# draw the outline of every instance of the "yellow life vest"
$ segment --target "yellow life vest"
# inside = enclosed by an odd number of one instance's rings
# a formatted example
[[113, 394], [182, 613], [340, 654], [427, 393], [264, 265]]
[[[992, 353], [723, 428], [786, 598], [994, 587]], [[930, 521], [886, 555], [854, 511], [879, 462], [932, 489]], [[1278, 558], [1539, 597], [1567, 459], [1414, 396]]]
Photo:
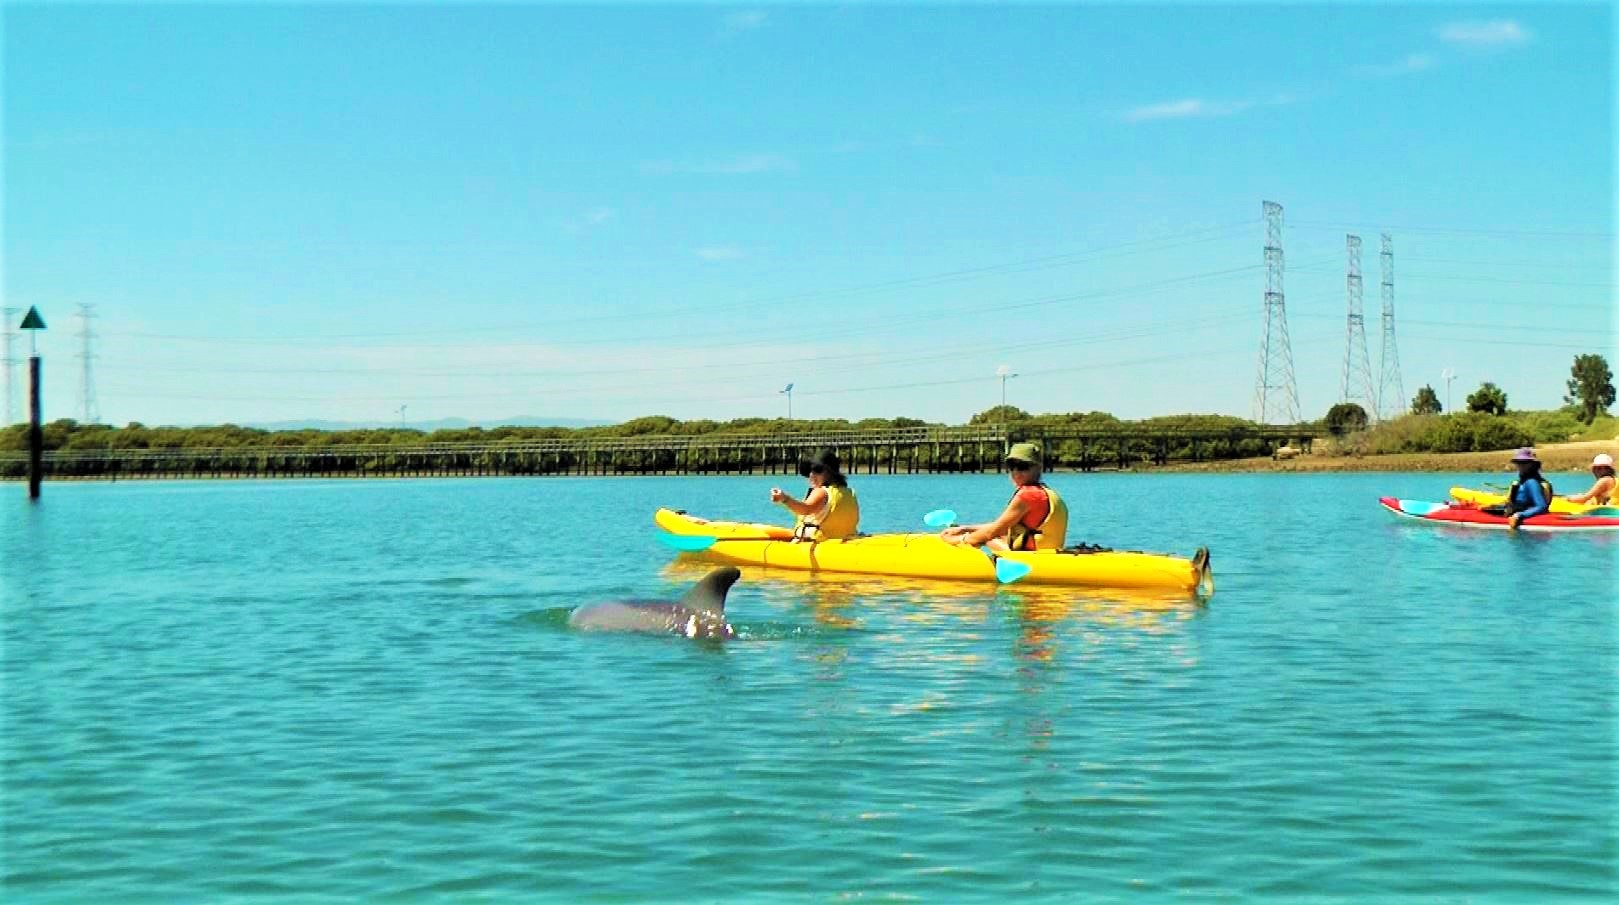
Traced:
[[[1067, 507], [1057, 492], [1042, 483], [1034, 485], [1045, 491], [1048, 499], [1048, 515], [1038, 526], [1031, 528], [1024, 526], [1021, 520], [1010, 529], [1008, 543], [1012, 550], [1060, 550], [1065, 544], [1068, 516]], [[1013, 498], [1018, 498], [1015, 492]]]
[[858, 500], [852, 488], [827, 485], [825, 489], [828, 495], [827, 506], [819, 513], [797, 519], [794, 535], [803, 539], [818, 540], [843, 539], [858, 534], [859, 510]]

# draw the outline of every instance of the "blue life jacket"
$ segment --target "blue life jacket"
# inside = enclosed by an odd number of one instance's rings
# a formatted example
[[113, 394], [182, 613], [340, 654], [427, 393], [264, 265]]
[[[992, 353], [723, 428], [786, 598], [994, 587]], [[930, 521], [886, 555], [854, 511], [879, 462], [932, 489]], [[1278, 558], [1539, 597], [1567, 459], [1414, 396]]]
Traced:
[[[1534, 500], [1529, 494], [1524, 481], [1520, 479], [1512, 483], [1507, 492], [1507, 500], [1503, 514], [1509, 516], [1518, 512], [1523, 512], [1534, 508]], [[1538, 482], [1548, 506], [1553, 498], [1553, 489], [1551, 483], [1537, 474], [1532, 480]]]

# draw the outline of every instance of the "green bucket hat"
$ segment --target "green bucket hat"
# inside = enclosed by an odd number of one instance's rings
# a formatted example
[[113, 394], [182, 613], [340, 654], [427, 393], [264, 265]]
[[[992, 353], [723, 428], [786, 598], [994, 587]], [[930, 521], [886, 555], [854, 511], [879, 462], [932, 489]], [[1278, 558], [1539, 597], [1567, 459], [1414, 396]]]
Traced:
[[1005, 457], [1005, 461], [1021, 461], [1028, 462], [1038, 465], [1042, 464], [1042, 455], [1040, 446], [1036, 443], [1030, 442], [1020, 442], [1012, 445]]

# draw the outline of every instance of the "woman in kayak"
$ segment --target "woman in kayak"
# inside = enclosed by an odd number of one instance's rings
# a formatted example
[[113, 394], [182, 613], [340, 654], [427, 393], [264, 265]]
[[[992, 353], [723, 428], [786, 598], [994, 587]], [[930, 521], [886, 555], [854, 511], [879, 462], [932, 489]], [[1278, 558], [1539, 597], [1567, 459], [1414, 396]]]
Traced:
[[1614, 460], [1609, 454], [1604, 453], [1596, 455], [1591, 465], [1591, 470], [1597, 481], [1587, 492], [1566, 497], [1570, 502], [1582, 504], [1586, 503], [1601, 506], [1609, 505], [1614, 499], [1616, 483]]
[[1060, 496], [1042, 482], [1042, 455], [1038, 444], [1026, 442], [1012, 445], [1005, 460], [1011, 479], [1016, 488], [1003, 513], [994, 522], [978, 525], [956, 526], [944, 530], [940, 536], [948, 543], [975, 546], [988, 545], [996, 551], [1061, 549], [1065, 543], [1068, 511]]
[[1497, 506], [1484, 507], [1483, 511], [1508, 517], [1509, 527], [1515, 529], [1526, 519], [1545, 514], [1550, 511], [1550, 504], [1553, 494], [1552, 486], [1540, 473], [1541, 464], [1530, 447], [1519, 448], [1511, 460], [1518, 468], [1518, 479], [1508, 488], [1505, 502]]
[[822, 540], [846, 538], [858, 533], [859, 511], [858, 499], [840, 470], [840, 460], [834, 452], [826, 450], [813, 460], [800, 463], [799, 471], [810, 483], [803, 501], [794, 500], [780, 488], [771, 488], [770, 497], [772, 502], [785, 506], [797, 516], [794, 528], [795, 540]]

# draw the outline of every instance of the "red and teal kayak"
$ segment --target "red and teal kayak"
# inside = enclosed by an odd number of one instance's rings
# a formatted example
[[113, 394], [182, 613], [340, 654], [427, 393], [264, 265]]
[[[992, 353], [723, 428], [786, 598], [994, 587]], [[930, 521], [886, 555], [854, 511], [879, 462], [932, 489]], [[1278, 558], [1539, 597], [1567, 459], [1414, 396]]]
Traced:
[[[1509, 530], [1508, 519], [1471, 506], [1383, 497], [1379, 501], [1382, 506], [1395, 515], [1430, 524], [1493, 530]], [[1518, 530], [1536, 532], [1605, 531], [1619, 531], [1619, 518], [1590, 515], [1550, 513], [1524, 520]]]

